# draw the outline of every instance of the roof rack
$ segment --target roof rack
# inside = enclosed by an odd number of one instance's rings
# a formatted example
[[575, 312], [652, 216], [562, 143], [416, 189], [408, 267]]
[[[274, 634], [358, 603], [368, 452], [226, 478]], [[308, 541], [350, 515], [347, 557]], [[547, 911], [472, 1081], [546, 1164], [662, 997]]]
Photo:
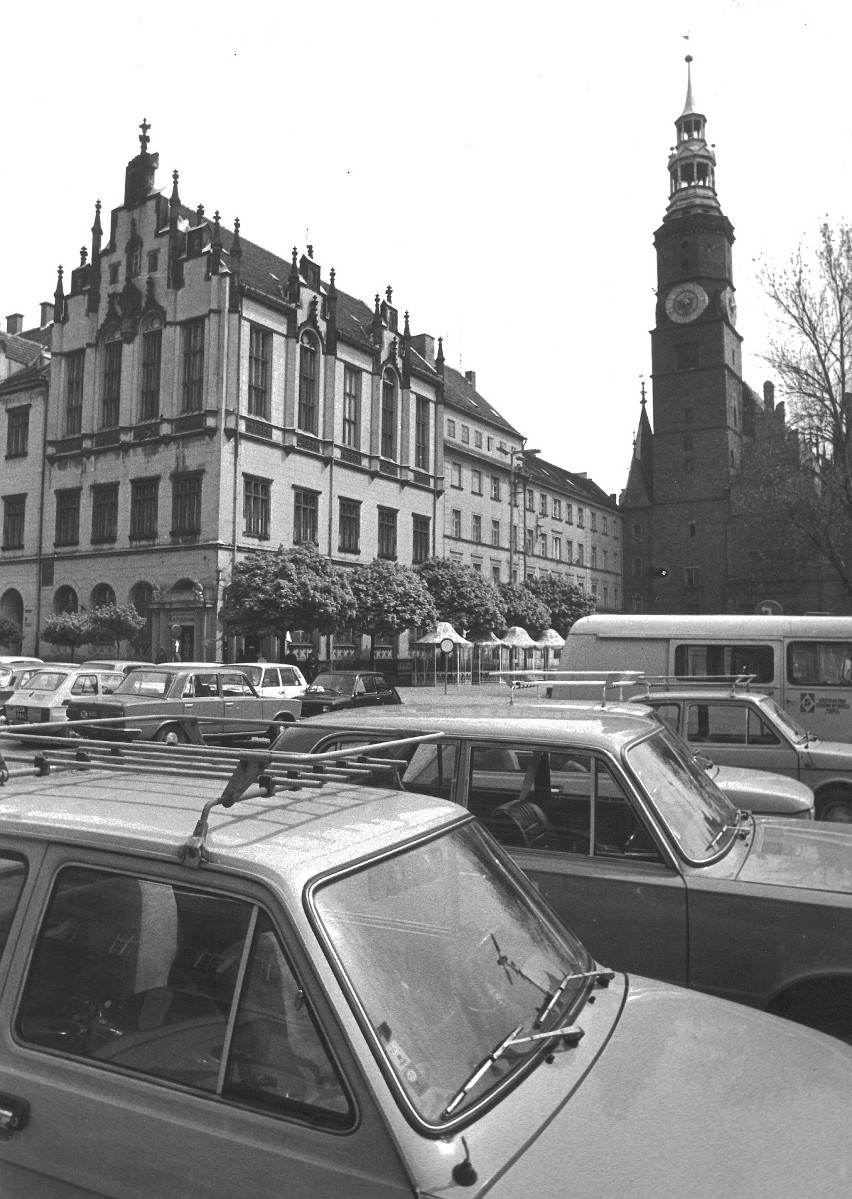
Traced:
[[[56, 735], [57, 724], [27, 725], [26, 740], [40, 747], [34, 756], [18, 748], [0, 753], [0, 787], [13, 778], [44, 776], [54, 771], [104, 770], [117, 773], [150, 773], [226, 779], [222, 793], [204, 805], [192, 835], [183, 846], [179, 857], [187, 864], [196, 867], [209, 860], [205, 844], [210, 813], [215, 806], [229, 808], [243, 799], [275, 796], [276, 792], [319, 788], [331, 782], [371, 782], [378, 776], [377, 784], [401, 791], [401, 772], [408, 764], [407, 758], [379, 757], [376, 753], [399, 750], [442, 739], [444, 733], [438, 732], [377, 742], [317, 754], [291, 753], [270, 748], [234, 747], [118, 741]], [[0, 729], [0, 741], [14, 741], [23, 725]], [[68, 721], [62, 731], [71, 731], [77, 722]], [[51, 735], [39, 734], [36, 728], [51, 729]], [[247, 792], [256, 785], [259, 793], [249, 796]]]
[[[643, 681], [643, 672], [631, 670], [565, 671], [538, 669], [540, 670], [519, 670], [493, 671], [489, 672], [490, 677], [496, 677], [510, 688], [510, 706], [514, 703], [514, 690], [558, 683], [569, 683], [575, 686], [601, 689], [601, 702], [605, 707], [608, 690], [638, 684]], [[623, 692], [619, 690], [619, 699], [623, 698]]]
[[757, 676], [751, 672], [724, 675], [694, 675], [686, 676], [664, 675], [645, 675], [638, 680], [644, 687], [647, 695], [654, 687], [670, 690], [697, 688], [715, 688], [732, 692], [750, 690], [752, 684], [756, 682]]

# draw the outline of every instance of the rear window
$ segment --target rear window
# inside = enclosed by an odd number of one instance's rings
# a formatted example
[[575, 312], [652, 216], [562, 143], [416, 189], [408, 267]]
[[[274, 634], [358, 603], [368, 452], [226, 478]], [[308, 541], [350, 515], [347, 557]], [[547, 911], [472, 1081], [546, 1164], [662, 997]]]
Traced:
[[731, 678], [743, 674], [753, 675], [755, 683], [772, 683], [774, 676], [774, 657], [772, 645], [748, 644], [696, 644], [678, 644], [675, 649], [675, 673], [678, 678], [711, 677]]
[[46, 671], [39, 671], [30, 678], [26, 684], [27, 689], [49, 692], [58, 690], [69, 676], [68, 672]]
[[171, 672], [142, 669], [137, 669], [128, 674], [116, 689], [115, 694], [125, 694], [161, 697], [166, 696], [174, 676]]
[[787, 681], [793, 685], [814, 686], [849, 687], [852, 683], [852, 643], [841, 641], [835, 642], [802, 641], [789, 643], [787, 650]]

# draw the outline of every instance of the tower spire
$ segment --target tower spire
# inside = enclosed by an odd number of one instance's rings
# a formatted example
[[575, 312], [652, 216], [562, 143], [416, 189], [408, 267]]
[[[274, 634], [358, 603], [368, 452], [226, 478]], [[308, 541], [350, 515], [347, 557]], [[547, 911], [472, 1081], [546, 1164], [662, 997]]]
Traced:
[[687, 55], [685, 59], [687, 67], [687, 91], [683, 110], [675, 122], [676, 134], [676, 145], [672, 147], [668, 163], [670, 179], [670, 199], [667, 215], [678, 215], [686, 210], [721, 211], [715, 190], [716, 156], [705, 140], [706, 116], [695, 107], [691, 74], [692, 55]]

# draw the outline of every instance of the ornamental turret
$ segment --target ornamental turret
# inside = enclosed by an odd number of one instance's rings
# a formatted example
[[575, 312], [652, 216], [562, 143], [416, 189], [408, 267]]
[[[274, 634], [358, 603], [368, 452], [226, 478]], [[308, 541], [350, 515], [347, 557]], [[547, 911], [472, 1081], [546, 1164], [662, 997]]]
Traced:
[[693, 211], [697, 209], [721, 211], [715, 189], [715, 154], [705, 139], [706, 116], [696, 109], [693, 98], [691, 74], [692, 55], [687, 55], [685, 60], [688, 68], [687, 93], [683, 111], [675, 122], [677, 144], [672, 147], [668, 163], [670, 179], [670, 198], [666, 219], [681, 215], [683, 210]]

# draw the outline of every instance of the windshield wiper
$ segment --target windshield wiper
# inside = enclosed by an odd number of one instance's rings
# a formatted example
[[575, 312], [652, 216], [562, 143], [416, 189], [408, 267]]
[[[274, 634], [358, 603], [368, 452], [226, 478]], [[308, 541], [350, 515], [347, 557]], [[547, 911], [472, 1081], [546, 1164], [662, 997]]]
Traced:
[[570, 973], [565, 976], [550, 996], [546, 997], [545, 1005], [536, 1017], [533, 1027], [537, 1028], [541, 1026], [546, 1018], [556, 1005], [570, 982], [588, 979], [594, 979], [600, 987], [607, 987], [615, 976], [615, 972], [611, 970], [601, 969], [579, 973]]
[[745, 838], [746, 834], [742, 829], [741, 825], [750, 818], [750, 813], [745, 810], [737, 810], [736, 815], [736, 823], [733, 825], [724, 824], [717, 833], [706, 848], [711, 850], [726, 832], [731, 832]]
[[544, 1032], [532, 1033], [520, 1036], [523, 1025], [519, 1024], [508, 1035], [474, 1070], [468, 1079], [450, 1101], [442, 1113], [442, 1118], [448, 1118], [485, 1075], [500, 1059], [507, 1049], [517, 1045], [556, 1038], [562, 1038], [567, 1045], [576, 1045], [585, 1034], [584, 1029], [577, 1025], [570, 1025]]

